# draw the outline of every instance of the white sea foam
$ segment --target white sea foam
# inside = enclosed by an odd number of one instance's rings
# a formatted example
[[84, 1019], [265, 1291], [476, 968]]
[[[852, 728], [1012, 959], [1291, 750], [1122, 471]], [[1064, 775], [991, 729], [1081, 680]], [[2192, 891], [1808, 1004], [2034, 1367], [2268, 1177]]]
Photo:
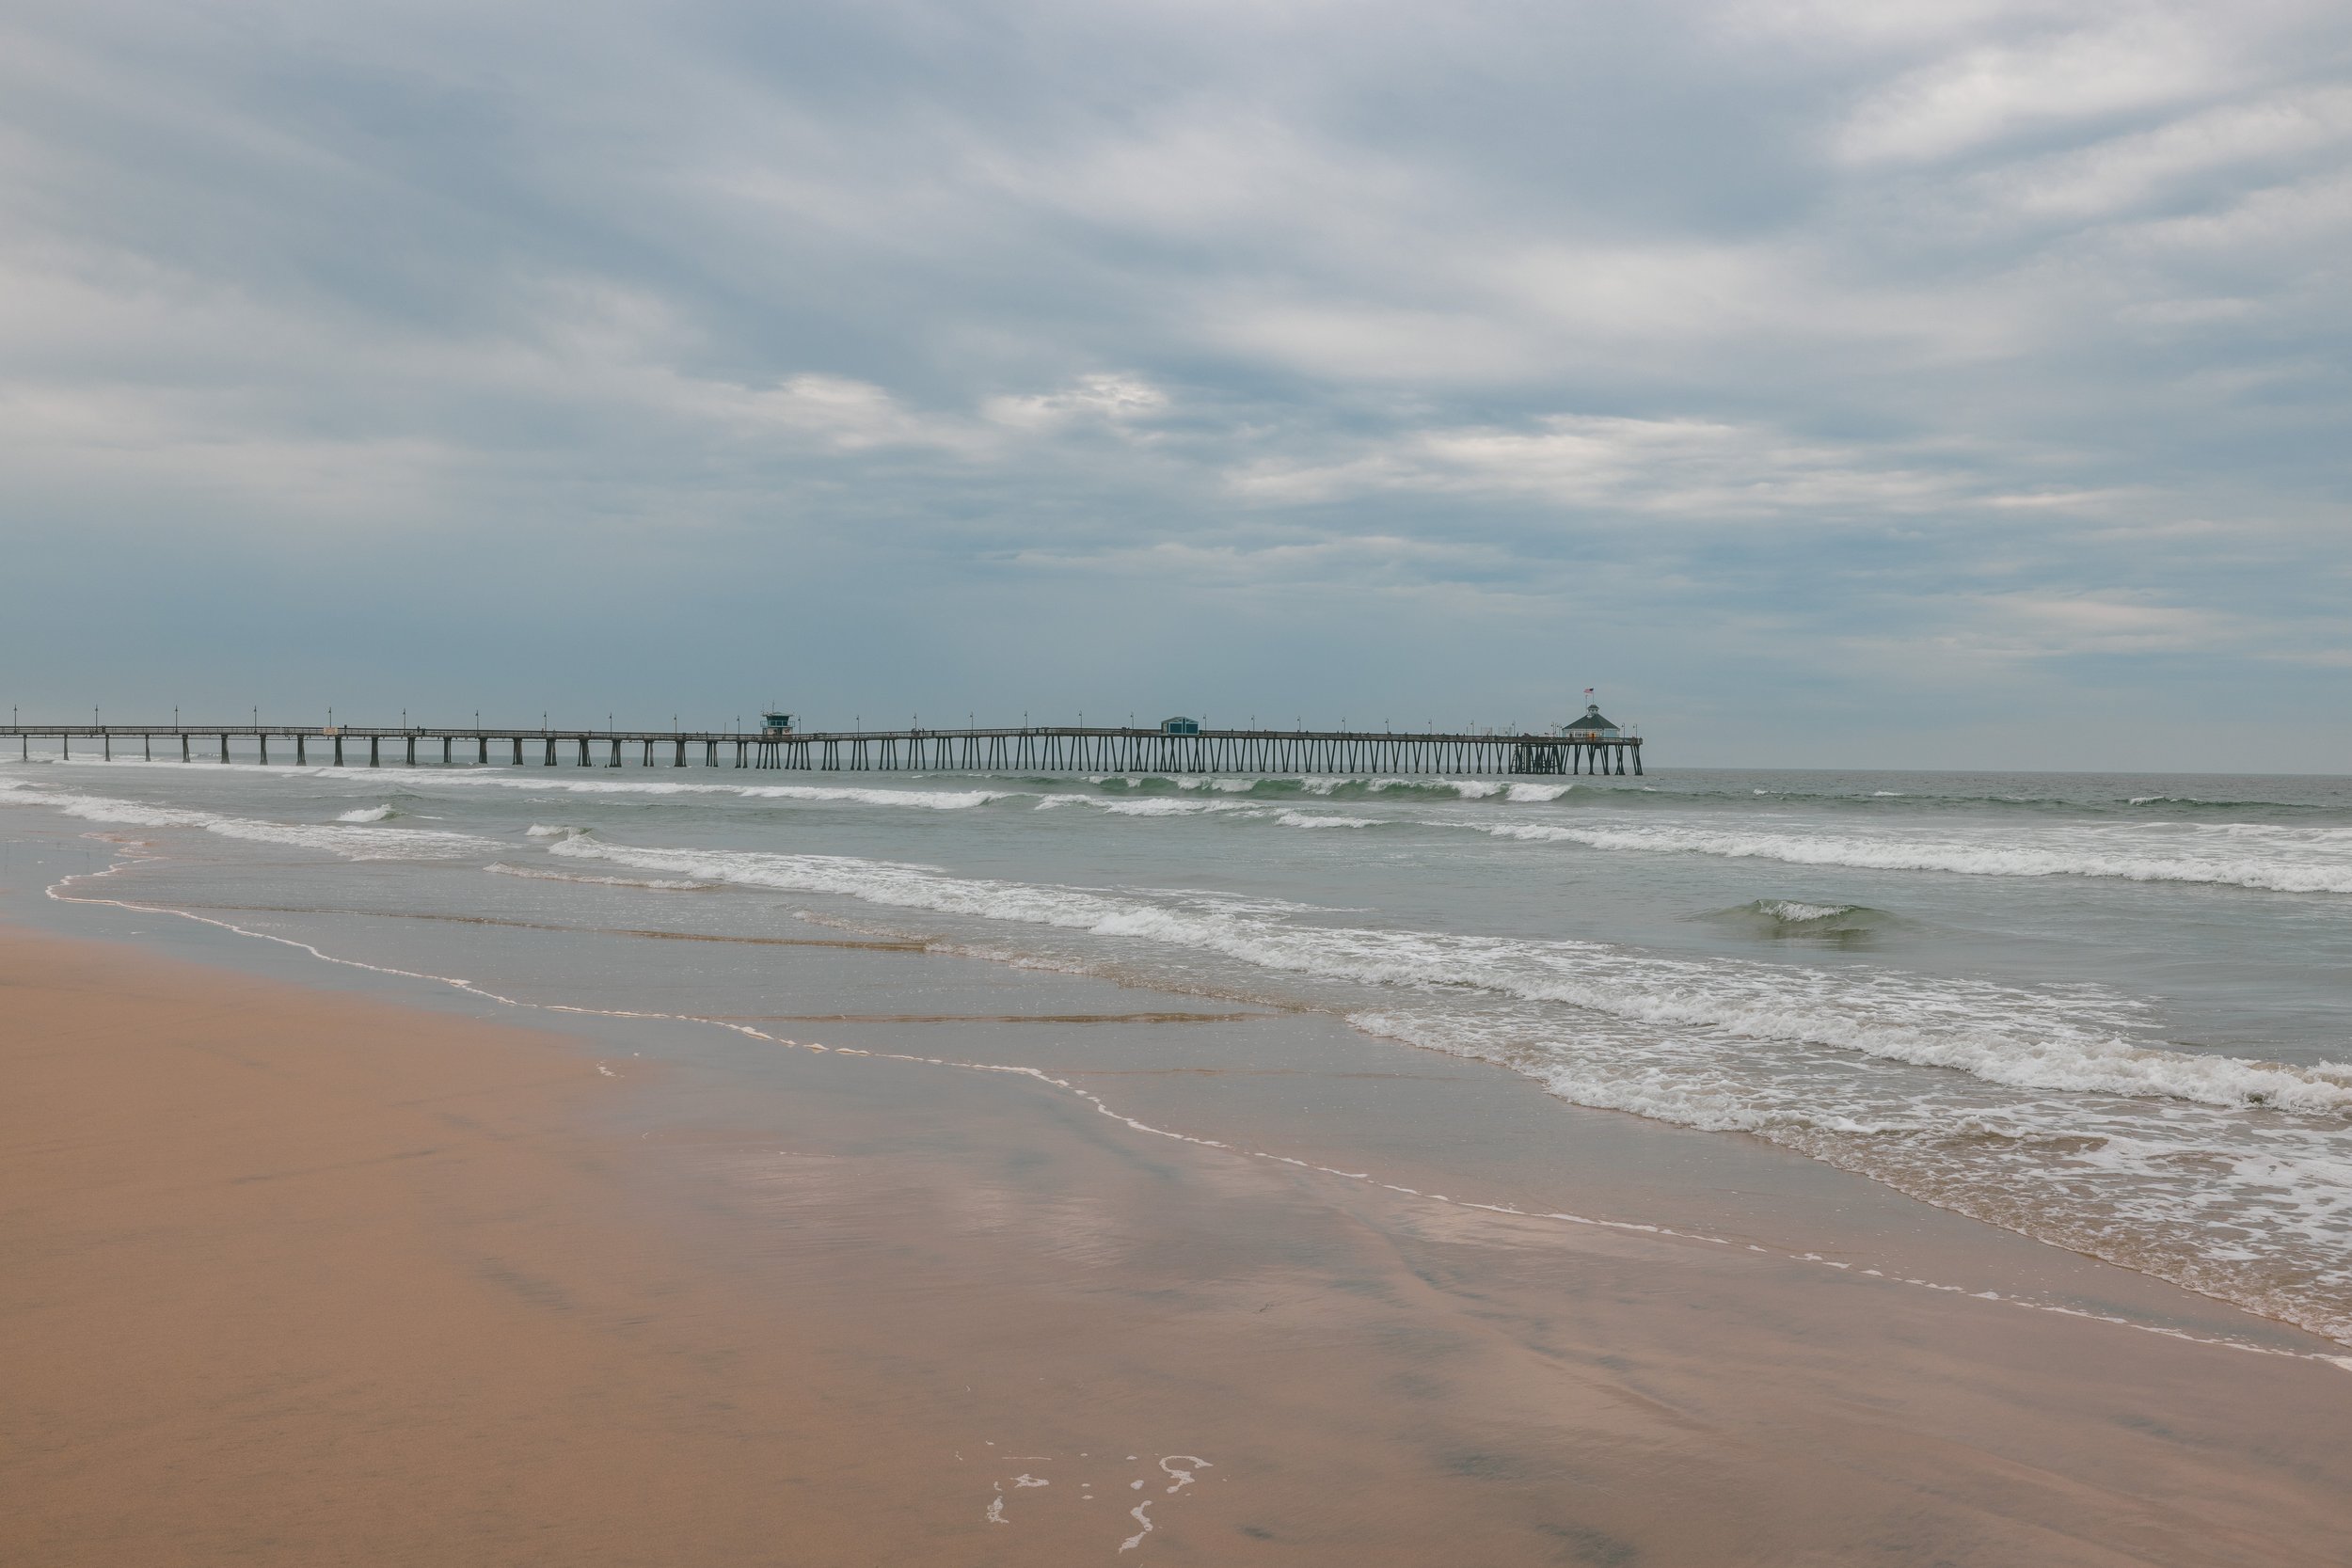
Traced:
[[1883, 1181], [1918, 1197], [2060, 1245], [2161, 1276], [2352, 1343], [2352, 1174], [2342, 1117], [2080, 1094], [2013, 1096], [1974, 1079], [1900, 1069], [1858, 1074], [1827, 1053], [1787, 1048], [1762, 1053], [1692, 1033], [1659, 1033], [1606, 1023], [1566, 1031], [1533, 1007], [1471, 1008], [1435, 1002], [1358, 1012], [1350, 1022], [1370, 1032], [1508, 1068], [1536, 1080], [1563, 1100], [1703, 1129], [1748, 1132]]
[[1153, 797], [1136, 800], [1096, 800], [1087, 801], [1107, 815], [1137, 817], [1187, 816], [1234, 813], [1256, 815], [1261, 810], [1247, 803], [1234, 801], [1184, 800]]
[[590, 885], [629, 887], [667, 891], [713, 891], [719, 884], [684, 879], [641, 879], [599, 876], [518, 866], [502, 863], [492, 863], [483, 869], [493, 874], [532, 879], [556, 881]]
[[576, 838], [550, 846], [551, 854], [607, 861], [707, 880], [846, 895], [872, 903], [1037, 925], [1215, 952], [1260, 967], [1342, 980], [1412, 987], [1468, 987], [1525, 1000], [1557, 1003], [1659, 1027], [1714, 1029], [1735, 1037], [1829, 1046], [1885, 1060], [1952, 1069], [2010, 1087], [2174, 1098], [2225, 1107], [2262, 1104], [2320, 1115], [2352, 1112], [2352, 1065], [2292, 1066], [2139, 1045], [2120, 1031], [2124, 1020], [2034, 991], [1940, 977], [1651, 957], [1602, 944], [1317, 926], [1154, 903], [1082, 889], [954, 877], [930, 868], [847, 857], [628, 847]]
[[2022, 842], [2014, 833], [1982, 840], [1896, 834], [1870, 836], [1790, 826], [1769, 829], [1729, 829], [1673, 823], [1450, 823], [1431, 820], [1429, 826], [1469, 826], [1495, 836], [1532, 841], [1578, 843], [1597, 848], [1761, 859], [1794, 864], [2020, 878], [2070, 876], [2222, 885], [2292, 893], [2352, 893], [2352, 840], [2340, 830], [2283, 828], [2264, 824], [2170, 825], [2164, 832], [2142, 827], [2056, 829]]
[[939, 811], [963, 810], [1022, 796], [1029, 792], [988, 789], [974, 789], [948, 791], [880, 788], [780, 785], [742, 787], [741, 793], [748, 799], [785, 800], [908, 807]]
[[493, 846], [494, 841], [449, 832], [363, 825], [285, 823], [110, 798], [22, 788], [0, 796], [0, 801], [11, 805], [41, 805], [84, 820], [156, 827], [195, 829], [228, 838], [318, 849], [354, 860], [459, 858]]
[[1286, 826], [1309, 829], [1343, 828], [1356, 829], [1380, 826], [1384, 819], [1339, 815], [1331, 813], [1309, 813], [1284, 809], [1277, 814], [1274, 819]]
[[392, 806], [385, 804], [368, 808], [360, 808], [340, 814], [335, 820], [345, 823], [373, 823], [387, 820], [398, 814]]
[[[983, 788], [943, 790], [869, 786], [695, 782], [680, 780], [600, 779], [435, 768], [418, 776], [418, 783], [437, 786], [517, 789], [537, 793], [564, 793], [587, 796], [713, 796], [741, 799], [896, 806], [932, 810], [964, 810], [1028, 792]], [[361, 781], [381, 781], [381, 768], [322, 768], [305, 770], [315, 775]]]
[[1834, 918], [1850, 912], [1851, 907], [1812, 904], [1792, 900], [1762, 900], [1756, 907], [1758, 911], [1784, 922], [1804, 923]]

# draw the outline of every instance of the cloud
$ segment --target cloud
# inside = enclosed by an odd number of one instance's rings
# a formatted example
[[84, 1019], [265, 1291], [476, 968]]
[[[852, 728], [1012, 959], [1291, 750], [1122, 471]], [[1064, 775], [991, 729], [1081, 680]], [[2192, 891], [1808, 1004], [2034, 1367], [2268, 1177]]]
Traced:
[[2176, 197], [2190, 183], [2218, 176], [2241, 183], [2249, 172], [2265, 173], [2280, 164], [2317, 152], [2340, 157], [2352, 139], [2352, 87], [2296, 87], [2191, 114], [2151, 129], [2110, 137], [2082, 148], [2023, 162], [1979, 178], [1991, 199], [2023, 216], [2081, 218], [2107, 216]]
[[1236, 494], [1266, 503], [1325, 501], [1375, 490], [1523, 497], [1590, 511], [1713, 523], [1768, 518], [1884, 517], [1943, 511], [1972, 504], [2066, 507], [2094, 502], [2092, 493], [1989, 496], [1983, 480], [1958, 468], [1906, 465], [1851, 447], [1797, 441], [1765, 427], [1686, 418], [1650, 419], [1561, 414], [1545, 416], [1521, 428], [1469, 427], [1428, 429], [1369, 444], [1367, 451], [1337, 461], [1297, 467], [1279, 460], [1264, 461], [1229, 476]]
[[2068, 595], [2039, 590], [1977, 598], [1979, 625], [1970, 641], [2009, 653], [2032, 656], [2211, 651], [2240, 639], [2242, 633], [2230, 618], [2198, 607], [2158, 602], [2149, 596], [2114, 591]]
[[[360, 569], [441, 585], [531, 581], [561, 561], [571, 602], [691, 607], [740, 585], [792, 580], [797, 614], [730, 617], [739, 635], [888, 700], [903, 681], [1110, 682], [1114, 661], [940, 651], [948, 626], [1063, 626], [1080, 578], [1103, 642], [1168, 639], [1145, 673], [1210, 646], [1340, 695], [1362, 679], [1536, 690], [1580, 585], [1610, 584], [1611, 644], [1691, 680], [1840, 692], [1841, 712], [1906, 717], [1948, 647], [2063, 685], [2083, 666], [2199, 657], [2278, 682], [2328, 679], [2347, 583], [2352, 241], [2352, 20], [2324, 2], [1709, 0], [1691, 8], [1145, 5], [1090, 10], [1044, 0], [835, 8], [349, 4], [256, 24], [218, 8], [31, 0], [0, 24], [0, 540], [40, 583], [113, 582], [131, 618], [165, 626], [189, 590], [274, 574], [289, 597], [323, 603]], [[5, 630], [9, 668], [45, 671], [78, 626], [38, 584]], [[703, 619], [661, 609], [644, 680], [695, 681]], [[1261, 587], [1326, 616], [1313, 660], [1246, 610]], [[474, 669], [507, 663], [495, 617], [435, 626]], [[265, 617], [251, 627], [266, 667], [327, 675], [341, 654], [277, 655]], [[1171, 581], [1201, 590], [1162, 625], [1141, 611]], [[1416, 592], [1448, 611], [1387, 626]], [[1853, 656], [1869, 638], [1921, 657]]]
[[998, 424], [1031, 430], [1050, 430], [1076, 422], [1098, 421], [1121, 428], [1151, 418], [1168, 408], [1169, 399], [1163, 390], [1137, 377], [1104, 372], [1081, 376], [1073, 386], [1053, 392], [988, 398], [981, 409], [985, 418]]
[[2007, 42], [1976, 44], [1906, 72], [1869, 94], [1836, 134], [1836, 155], [1851, 163], [1945, 159], [2043, 123], [2086, 120], [2193, 101], [2216, 87], [2219, 17], [2201, 27], [2187, 15], [2140, 12], [2113, 24]]

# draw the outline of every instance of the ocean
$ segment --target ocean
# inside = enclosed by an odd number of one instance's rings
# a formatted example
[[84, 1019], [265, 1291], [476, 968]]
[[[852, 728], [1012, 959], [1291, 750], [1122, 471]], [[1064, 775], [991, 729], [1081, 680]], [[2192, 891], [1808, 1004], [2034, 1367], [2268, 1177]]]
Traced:
[[[705, 1019], [754, 1039], [796, 1039], [828, 1017], [941, 1016], [985, 990], [1010, 1019], [1072, 975], [1143, 997], [1136, 1016], [1319, 1015], [1405, 1058], [1431, 1052], [1519, 1076], [1559, 1102], [1778, 1146], [1923, 1201], [2352, 1344], [2352, 781], [2331, 778], [1658, 769], [1645, 778], [1505, 779], [790, 774], [699, 768], [302, 768], [41, 758], [0, 764], [0, 835], [53, 897], [168, 911], [343, 960], [590, 1015]], [[1018, 1028], [989, 1037], [1006, 1067], [1026, 1067]]]

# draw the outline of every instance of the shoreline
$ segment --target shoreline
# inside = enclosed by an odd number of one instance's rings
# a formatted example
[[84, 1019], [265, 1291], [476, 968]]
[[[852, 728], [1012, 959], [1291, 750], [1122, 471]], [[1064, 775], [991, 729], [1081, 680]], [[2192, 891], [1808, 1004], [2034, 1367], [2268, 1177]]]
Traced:
[[1034, 1083], [848, 1057], [776, 1059], [762, 1089], [715, 1068], [599, 1064], [595, 1041], [202, 969], [113, 944], [0, 930], [10, 1079], [4, 1318], [20, 1351], [8, 1373], [5, 1555], [38, 1561], [883, 1561], [918, 1549], [955, 1561], [1422, 1561], [1467, 1551], [1503, 1560], [1728, 1562], [1862, 1553], [1895, 1561], [2331, 1561], [2352, 1507], [2352, 1389], [2335, 1370], [1947, 1298], [1783, 1259], [1444, 1204], [1139, 1133]]
[[[1905, 1284], [2231, 1347], [2352, 1365], [2342, 1342], [2222, 1295], [1994, 1222], [1775, 1140], [1564, 1101], [1502, 1065], [1368, 1033], [1319, 1012], [1200, 1011], [1232, 1005], [1217, 996], [1042, 970], [1007, 977], [994, 960], [914, 940], [743, 936], [395, 911], [145, 902], [84, 887], [154, 863], [135, 857], [58, 880], [16, 918], [41, 917], [52, 929], [60, 904], [104, 921], [159, 915], [188, 958], [309, 989], [347, 989], [404, 1006], [469, 1004], [459, 1016], [560, 1030], [566, 1037], [666, 1026], [699, 1062], [714, 1029], [777, 1050], [865, 1055], [946, 1069], [1016, 1073], [1072, 1095], [1145, 1135], [1227, 1149], [1453, 1206], [1745, 1247]], [[791, 985], [840, 1000], [841, 976], [797, 961], [820, 950], [893, 954], [898, 987], [961, 991], [975, 966], [1037, 1006], [1025, 1012], [835, 1011], [746, 1016], [608, 1009], [516, 995], [438, 973], [370, 962], [225, 917], [248, 911], [488, 927], [566, 936], [769, 949]], [[1297, 1078], [1312, 1086], [1313, 1115], [1262, 1093], [1242, 1097], [1190, 1092], [1206, 1081], [1229, 1088], [1236, 1077]], [[1467, 1111], [1362, 1092], [1408, 1079], [1470, 1092]], [[1216, 1026], [1237, 1021], [1281, 1029], [1279, 1039], [1243, 1043]], [[1209, 1026], [1207, 1046], [1164, 1028], [1058, 1030], [1057, 1025], [1170, 1025]], [[830, 1045], [768, 1032], [776, 1024], [823, 1023]], [[1084, 1005], [1049, 989], [1075, 984], [1089, 989]], [[1064, 1036], [1057, 1050], [1039, 1051], [1040, 1030]], [[130, 931], [151, 947], [160, 931]], [[1249, 1066], [1268, 1054], [1286, 1066]]]

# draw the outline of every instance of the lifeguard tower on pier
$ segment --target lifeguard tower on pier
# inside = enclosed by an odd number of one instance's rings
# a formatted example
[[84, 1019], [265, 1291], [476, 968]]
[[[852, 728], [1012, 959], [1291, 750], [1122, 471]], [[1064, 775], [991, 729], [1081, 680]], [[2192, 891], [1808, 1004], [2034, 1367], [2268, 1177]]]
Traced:
[[1618, 726], [1602, 715], [1597, 704], [1588, 704], [1585, 713], [1566, 725], [1563, 733], [1573, 738], [1613, 739], [1621, 735]]

